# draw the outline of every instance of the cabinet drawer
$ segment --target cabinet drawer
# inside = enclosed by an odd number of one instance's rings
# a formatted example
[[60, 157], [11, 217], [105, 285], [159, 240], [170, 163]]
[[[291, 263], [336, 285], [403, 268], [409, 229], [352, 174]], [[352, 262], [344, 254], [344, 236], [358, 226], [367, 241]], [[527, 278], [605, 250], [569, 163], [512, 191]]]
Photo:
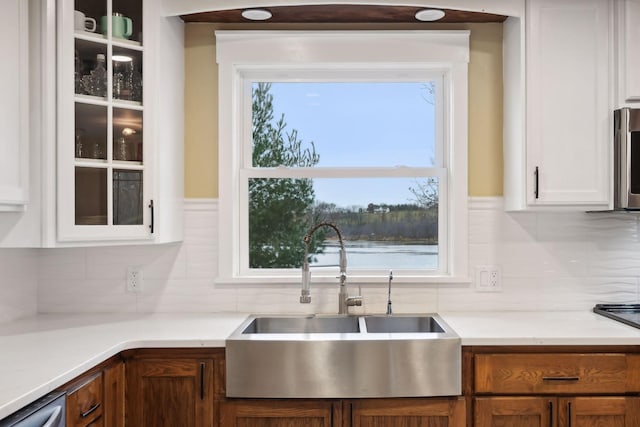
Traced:
[[476, 354], [475, 359], [475, 370], [474, 381], [476, 393], [505, 394], [584, 393], [622, 393], [640, 390], [640, 378], [638, 372], [638, 356], [619, 353], [603, 354], [579, 354], [548, 353], [544, 354]]
[[90, 377], [76, 387], [68, 391], [67, 398], [67, 427], [77, 427], [98, 426], [102, 426], [103, 400], [103, 383], [102, 372]]

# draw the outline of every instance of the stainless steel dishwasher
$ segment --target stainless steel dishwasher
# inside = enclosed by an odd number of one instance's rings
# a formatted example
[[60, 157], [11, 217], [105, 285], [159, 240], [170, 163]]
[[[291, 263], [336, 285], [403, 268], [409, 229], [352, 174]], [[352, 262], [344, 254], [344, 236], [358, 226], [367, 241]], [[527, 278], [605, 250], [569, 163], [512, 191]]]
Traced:
[[65, 427], [65, 402], [66, 394], [63, 392], [52, 392], [41, 398], [31, 404], [0, 421], [0, 427]]

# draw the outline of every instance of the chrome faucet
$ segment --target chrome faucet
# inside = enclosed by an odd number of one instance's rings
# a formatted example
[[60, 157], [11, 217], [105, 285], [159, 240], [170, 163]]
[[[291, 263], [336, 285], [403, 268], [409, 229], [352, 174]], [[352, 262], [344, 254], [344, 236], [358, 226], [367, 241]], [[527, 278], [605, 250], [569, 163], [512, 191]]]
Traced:
[[309, 247], [312, 235], [321, 227], [330, 227], [335, 231], [338, 237], [340, 246], [339, 255], [339, 279], [340, 283], [339, 292], [339, 301], [338, 314], [348, 314], [348, 306], [362, 306], [362, 296], [357, 296], [349, 297], [346, 282], [346, 252], [341, 232], [335, 224], [328, 222], [320, 222], [309, 229], [303, 240], [305, 244], [305, 251], [302, 270], [302, 287], [300, 299], [300, 303], [311, 303], [310, 288], [311, 281], [310, 279], [309, 260]]

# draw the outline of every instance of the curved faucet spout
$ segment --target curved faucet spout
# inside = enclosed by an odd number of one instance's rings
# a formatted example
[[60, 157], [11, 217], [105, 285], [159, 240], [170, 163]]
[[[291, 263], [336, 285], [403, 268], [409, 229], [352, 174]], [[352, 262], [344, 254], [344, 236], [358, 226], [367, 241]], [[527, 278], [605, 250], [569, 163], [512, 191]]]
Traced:
[[321, 222], [311, 227], [307, 233], [303, 238], [305, 245], [305, 253], [304, 264], [308, 265], [308, 255], [309, 247], [313, 234], [319, 229], [323, 227], [328, 227], [333, 229], [336, 233], [339, 241], [340, 249], [340, 259], [339, 264], [341, 279], [341, 284], [346, 278], [346, 253], [343, 239], [342, 234], [338, 227], [334, 223], [328, 222]]
[[317, 224], [311, 227], [303, 238], [305, 245], [305, 250], [302, 271], [302, 289], [300, 299], [300, 303], [311, 303], [310, 290], [309, 251], [309, 248], [312, 236], [316, 231], [322, 227], [327, 227], [331, 228], [336, 232], [339, 242], [340, 247], [339, 254], [339, 267], [340, 271], [339, 276], [340, 283], [339, 302], [339, 314], [347, 314], [347, 307], [351, 305], [362, 305], [362, 299], [360, 296], [354, 297], [349, 297], [346, 288], [346, 279], [347, 275], [346, 270], [347, 265], [345, 248], [342, 234], [338, 227], [333, 223], [324, 221]]

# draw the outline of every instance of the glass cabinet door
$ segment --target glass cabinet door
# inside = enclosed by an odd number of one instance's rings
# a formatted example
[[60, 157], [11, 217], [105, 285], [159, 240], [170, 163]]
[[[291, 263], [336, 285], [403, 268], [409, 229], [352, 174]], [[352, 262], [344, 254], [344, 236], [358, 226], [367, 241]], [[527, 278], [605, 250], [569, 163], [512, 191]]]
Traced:
[[67, 60], [60, 68], [60, 112], [73, 110], [73, 115], [59, 117], [59, 145], [67, 148], [59, 161], [59, 185], [70, 188], [59, 188], [58, 204], [59, 238], [63, 240], [112, 238], [133, 239], [147, 239], [151, 237], [152, 203], [148, 196], [147, 167], [145, 160], [143, 81], [143, 61], [144, 57], [142, 0], [65, 0], [59, 13], [61, 61]]

